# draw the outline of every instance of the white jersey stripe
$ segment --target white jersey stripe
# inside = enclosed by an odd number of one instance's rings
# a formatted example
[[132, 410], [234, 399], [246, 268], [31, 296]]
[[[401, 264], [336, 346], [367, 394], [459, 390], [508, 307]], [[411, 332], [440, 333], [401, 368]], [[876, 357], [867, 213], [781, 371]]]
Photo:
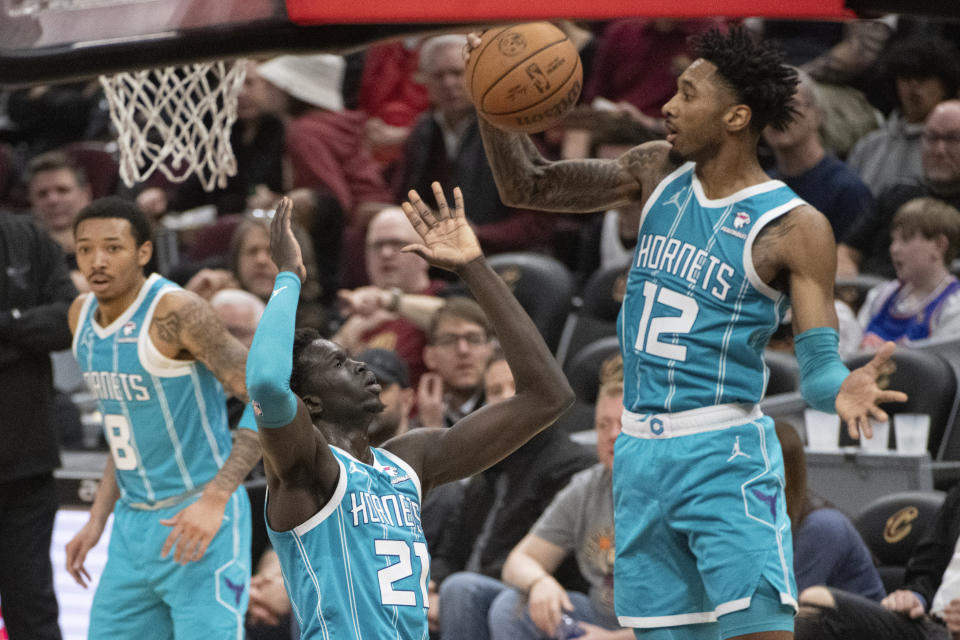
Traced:
[[726, 367], [730, 341], [733, 331], [740, 316], [745, 296], [749, 289], [749, 283], [745, 278], [741, 285], [734, 307], [734, 311], [730, 319], [723, 338], [718, 373], [718, 377], [715, 403], [719, 404], [723, 394], [724, 385], [726, 377]]
[[[322, 601], [322, 596], [318, 579], [302, 540], [300, 536], [293, 530], [291, 536], [295, 543], [299, 553], [301, 561], [314, 586], [317, 598], [316, 615], [324, 631], [324, 639], [328, 640], [329, 636], [326, 631], [326, 627], [321, 607]], [[302, 617], [299, 621], [302, 627]], [[289, 593], [289, 584], [287, 587]]]
[[183, 455], [182, 445], [177, 434], [165, 392], [159, 379], [155, 376], [150, 376], [155, 390], [157, 400], [160, 406], [167, 434], [174, 451], [175, 460], [179, 470], [182, 481], [188, 490], [193, 490], [195, 487], [186, 465]]
[[[120, 404], [126, 424], [130, 427], [128, 436], [130, 443], [138, 458], [137, 463], [137, 472], [143, 484], [148, 501], [152, 502], [156, 496], [151, 484], [142, 460], [140, 458], [140, 450], [137, 444], [135, 432], [132, 426], [133, 423], [129, 407], [127, 402], [121, 400]], [[119, 333], [115, 333], [112, 341], [113, 357], [113, 371], [119, 370], [118, 366], [119, 358], [119, 344], [117, 340]], [[125, 487], [122, 492], [123, 497], [127, 494]]]
[[343, 558], [350, 611], [351, 618], [354, 625], [354, 632], [358, 640], [362, 640], [360, 633], [359, 614], [356, 602], [356, 596], [354, 586], [349, 548], [346, 541], [347, 532], [344, 523], [342, 508], [338, 508], [336, 512], [337, 523]]
[[207, 409], [202, 387], [195, 366], [190, 366], [190, 375], [193, 387], [194, 395], [200, 414], [202, 429], [210, 446], [211, 452], [215, 460], [217, 467], [223, 467], [224, 460], [218, 446], [215, 435], [209, 421]]

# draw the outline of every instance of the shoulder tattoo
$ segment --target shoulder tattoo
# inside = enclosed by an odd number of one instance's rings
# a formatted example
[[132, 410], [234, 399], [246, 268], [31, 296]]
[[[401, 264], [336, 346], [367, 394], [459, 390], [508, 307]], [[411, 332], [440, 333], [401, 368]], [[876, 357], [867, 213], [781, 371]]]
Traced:
[[173, 311], [163, 316], [155, 318], [154, 323], [157, 329], [160, 339], [168, 343], [178, 343], [180, 339], [180, 335], [182, 324], [177, 311]]

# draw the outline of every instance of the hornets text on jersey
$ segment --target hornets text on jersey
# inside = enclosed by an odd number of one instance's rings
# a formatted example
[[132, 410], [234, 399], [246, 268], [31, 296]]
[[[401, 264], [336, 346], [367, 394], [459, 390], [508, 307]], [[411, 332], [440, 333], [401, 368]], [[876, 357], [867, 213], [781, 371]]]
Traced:
[[670, 413], [729, 403], [758, 403], [764, 392], [768, 376], [762, 352], [789, 304], [786, 297], [759, 279], [752, 261], [752, 247], [758, 233], [770, 222], [804, 203], [782, 182], [773, 180], [749, 187], [723, 199], [707, 199], [695, 174], [693, 163], [687, 163], [662, 181], [646, 203], [641, 217], [638, 240], [627, 282], [627, 294], [618, 319], [618, 332], [624, 357], [625, 408], [632, 413]]
[[401, 459], [383, 449], [373, 448], [374, 462], [372, 466], [361, 462], [345, 451], [331, 446], [340, 468], [338, 483], [328, 503], [309, 520], [289, 531], [279, 532], [268, 527], [268, 533], [280, 560], [285, 582], [304, 640], [348, 638], [352, 640], [427, 640], [429, 635], [427, 624], [429, 556], [420, 521], [420, 482], [414, 471]]
[[98, 304], [95, 295], [88, 295], [81, 309], [73, 344], [73, 350], [88, 388], [97, 399], [123, 499], [130, 503], [151, 505], [199, 490], [214, 477], [230, 453], [231, 444], [222, 385], [201, 362], [170, 359], [161, 354], [150, 338], [149, 329], [156, 306], [163, 295], [180, 287], [154, 273], [144, 283], [135, 301], [109, 326], [103, 327], [94, 319]]

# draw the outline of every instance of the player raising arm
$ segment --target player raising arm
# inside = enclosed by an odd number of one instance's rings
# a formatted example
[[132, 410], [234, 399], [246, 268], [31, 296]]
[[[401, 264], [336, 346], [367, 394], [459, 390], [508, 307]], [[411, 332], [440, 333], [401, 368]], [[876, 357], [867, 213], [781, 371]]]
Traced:
[[[733, 132], [750, 131], [752, 115], [750, 107], [720, 93], [731, 90], [714, 64], [702, 58], [690, 66], [679, 79], [677, 94], [663, 107], [668, 133], [666, 140], [650, 141], [634, 147], [615, 159], [586, 159], [555, 161], [545, 160], [527, 135], [504, 131], [479, 118], [479, 126], [501, 198], [510, 206], [561, 212], [590, 213], [639, 202], [643, 208], [661, 182], [685, 164], [709, 152], [713, 156], [695, 166], [704, 199], [722, 199], [769, 180], [755, 158], [759, 130], [747, 134], [747, 145], [727, 145], [716, 154], [706, 144], [720, 132], [704, 130], [717, 124], [709, 120], [724, 118], [723, 125]], [[829, 223], [819, 211], [797, 199], [781, 219], [759, 230], [752, 249], [753, 265], [762, 282], [790, 296], [795, 336], [813, 328], [838, 326], [833, 303], [836, 249]], [[839, 413], [855, 439], [863, 428], [869, 438], [869, 416], [882, 421], [888, 418], [876, 403], [900, 401], [905, 395], [881, 391], [871, 384], [893, 350], [892, 344], [847, 382], [840, 396], [823, 391], [810, 377], [818, 368], [815, 363], [804, 368], [804, 396], [812, 405]], [[820, 362], [830, 366], [831, 379], [837, 372], [836, 363]], [[471, 47], [479, 44], [478, 36], [470, 34]], [[724, 100], [730, 103], [717, 107]]]
[[448, 429], [418, 429], [390, 440], [381, 448], [370, 448], [367, 429], [375, 414], [382, 410], [375, 375], [336, 344], [310, 333], [294, 332], [294, 313], [304, 272], [299, 248], [290, 228], [292, 202], [282, 199], [271, 226], [271, 253], [281, 273], [254, 340], [246, 378], [259, 424], [269, 491], [266, 510], [268, 529], [288, 584], [303, 637], [427, 637], [429, 558], [418, 516], [423, 493], [438, 484], [469, 476], [495, 464], [552, 422], [572, 403], [573, 393], [538, 332], [498, 275], [489, 267], [465, 218], [461, 192], [455, 189], [455, 209], [449, 210], [439, 185], [433, 184], [439, 210], [430, 211], [414, 191], [403, 208], [424, 243], [410, 247], [432, 264], [458, 273], [490, 318], [517, 382], [515, 397], [472, 413]]
[[106, 566], [95, 595], [90, 624], [90, 638], [203, 638], [236, 636], [242, 632], [250, 573], [250, 505], [241, 481], [261, 456], [251, 410], [244, 416], [232, 442], [227, 423], [224, 390], [246, 400], [244, 375], [246, 350], [230, 335], [208, 303], [156, 274], [145, 277], [142, 270], [152, 253], [149, 222], [135, 205], [116, 197], [94, 201], [79, 214], [74, 224], [78, 264], [92, 291], [77, 298], [69, 310], [73, 349], [88, 387], [97, 399], [111, 453], [87, 523], [66, 546], [67, 569], [82, 587], [91, 579], [83, 565], [87, 553], [99, 540], [110, 512], [115, 516]]
[[783, 499], [783, 465], [772, 421], [758, 407], [768, 381], [762, 351], [789, 306], [792, 310], [803, 397], [815, 408], [840, 414], [853, 437], [870, 436], [869, 419], [887, 420], [880, 403], [905, 400], [905, 394], [879, 389], [875, 380], [894, 349], [888, 343], [869, 364], [850, 373], [840, 360], [833, 298], [836, 251], [829, 221], [781, 182], [769, 179], [757, 160], [757, 144], [764, 128], [782, 129], [792, 120], [797, 71], [784, 65], [780, 55], [739, 27], [727, 34], [711, 31], [694, 42], [697, 59], [678, 77], [677, 92], [663, 108], [667, 138], [633, 148], [616, 160], [545, 161], [526, 136], [502, 131], [481, 120], [480, 130], [502, 199], [513, 207], [586, 213], [638, 202], [637, 240], [618, 324], [624, 367], [624, 428], [617, 441], [613, 478], [616, 528], [615, 597], [619, 624], [639, 629], [663, 628], [664, 637], [790, 639], [797, 594], [792, 572], [790, 530]]

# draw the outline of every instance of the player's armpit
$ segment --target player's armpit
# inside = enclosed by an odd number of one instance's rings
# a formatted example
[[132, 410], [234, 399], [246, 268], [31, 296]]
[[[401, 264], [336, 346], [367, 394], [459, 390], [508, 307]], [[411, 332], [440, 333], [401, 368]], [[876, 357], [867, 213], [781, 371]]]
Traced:
[[247, 351], [240, 342], [228, 332], [219, 317], [209, 304], [197, 295], [186, 291], [175, 291], [163, 296], [157, 306], [150, 330], [150, 336], [159, 350], [168, 357], [176, 359], [197, 359], [205, 365], [223, 385], [227, 393], [244, 401], [248, 400], [245, 383], [245, 372]]
[[336, 489], [339, 477], [339, 465], [321, 431], [313, 425], [307, 405], [298, 398], [297, 414], [287, 426], [276, 428], [260, 428], [258, 432], [264, 461], [264, 467], [270, 493], [269, 518], [270, 526], [277, 530], [288, 530], [304, 522], [326, 505]]

